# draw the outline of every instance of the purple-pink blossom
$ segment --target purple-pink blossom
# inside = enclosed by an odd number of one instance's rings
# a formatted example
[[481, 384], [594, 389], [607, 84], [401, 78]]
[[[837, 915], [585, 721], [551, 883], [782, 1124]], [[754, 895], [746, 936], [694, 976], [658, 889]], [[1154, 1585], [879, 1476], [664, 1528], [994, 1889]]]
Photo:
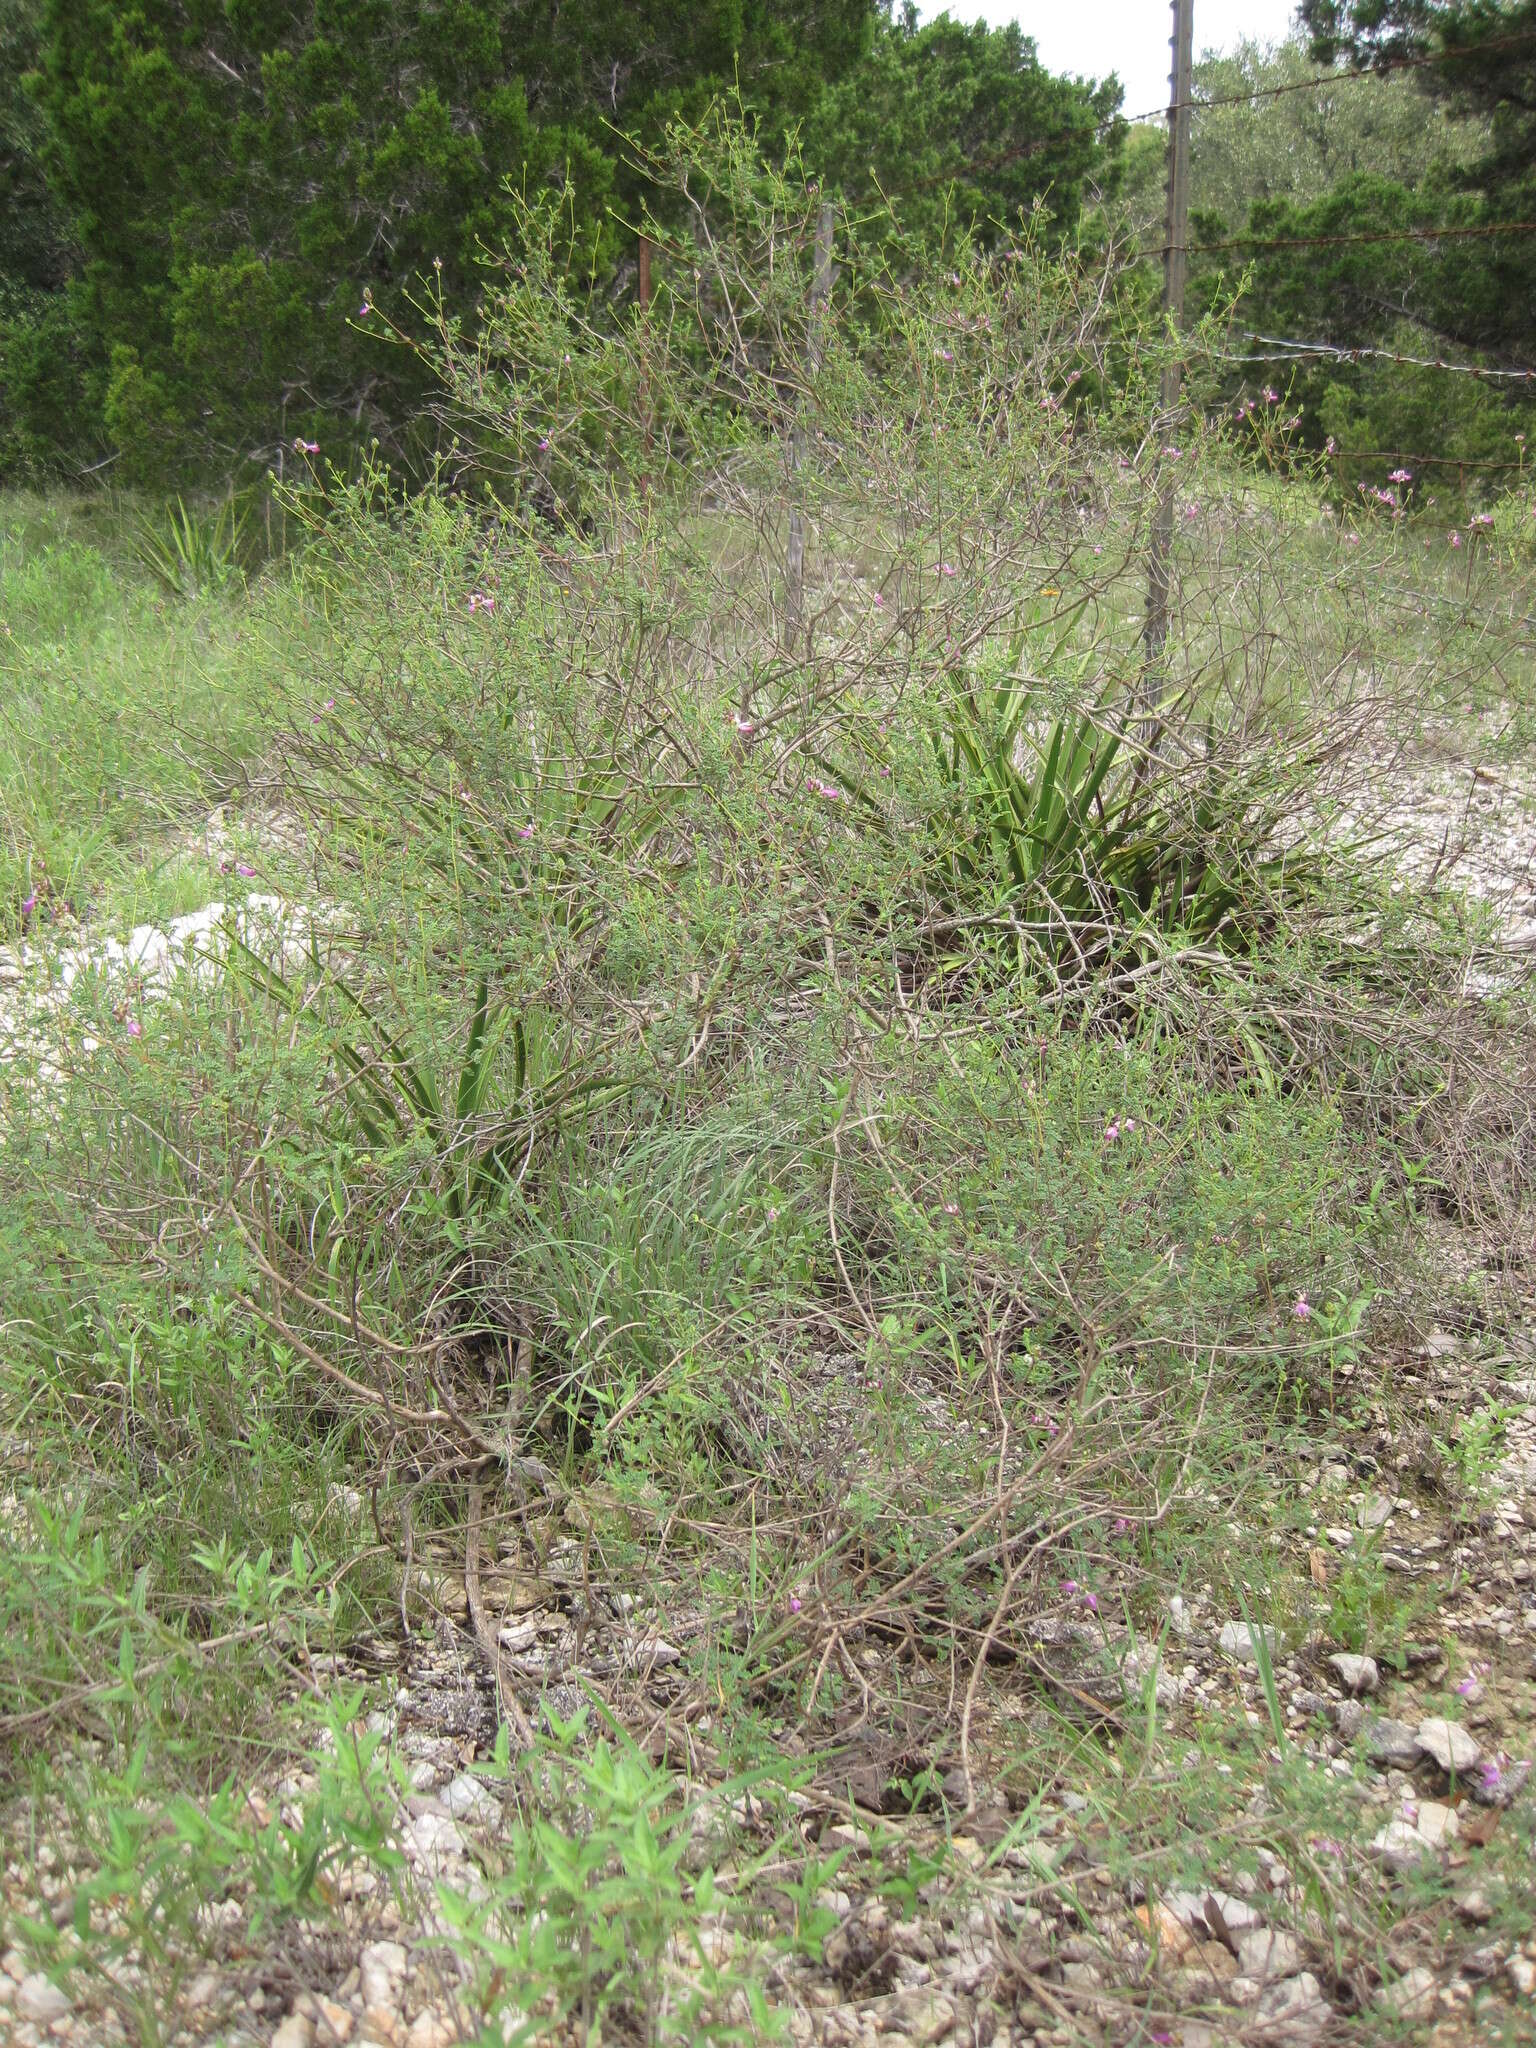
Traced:
[[238, 875], [245, 878], [253, 878], [256, 873], [255, 867], [247, 863], [236, 861], [235, 870]]
[[527, 840], [534, 836], [536, 828], [531, 821], [518, 828], [517, 836], [523, 840]]
[[798, 1596], [791, 1595], [788, 1601], [788, 1607], [791, 1614], [799, 1614], [802, 1610], [802, 1603]]
[[1295, 1319], [1305, 1321], [1310, 1319], [1312, 1312], [1306, 1293], [1302, 1292], [1298, 1296], [1292, 1311]]
[[1389, 473], [1389, 481], [1398, 484], [1405, 484], [1412, 481], [1412, 473], [1401, 467]]
[[128, 1036], [138, 1040], [142, 1035], [142, 1025], [137, 1018], [128, 1018], [125, 1023], [125, 1029]]
[[306, 440], [301, 436], [295, 438], [293, 445], [294, 451], [301, 454], [311, 455], [319, 453], [319, 445], [317, 441]]
[[34, 888], [21, 903], [21, 915], [29, 917], [35, 908], [38, 900], [37, 892]]

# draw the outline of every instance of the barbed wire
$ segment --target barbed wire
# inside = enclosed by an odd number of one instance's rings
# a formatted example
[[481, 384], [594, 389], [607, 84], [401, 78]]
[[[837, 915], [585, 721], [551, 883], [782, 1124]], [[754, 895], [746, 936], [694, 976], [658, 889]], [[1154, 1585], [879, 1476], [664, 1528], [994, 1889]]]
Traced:
[[1468, 375], [1476, 379], [1519, 382], [1536, 381], [1536, 368], [1497, 368], [1414, 355], [1373, 345], [1347, 345], [1298, 341], [1247, 330], [1244, 338], [1268, 344], [1264, 351], [1251, 353], [1211, 350], [1204, 352], [1213, 358], [1235, 364], [1272, 364], [1320, 359], [1355, 363], [1368, 358], [1385, 360], [1395, 364]]
[[1480, 471], [1497, 470], [1503, 471], [1531, 469], [1536, 475], [1536, 463], [1504, 458], [1499, 459], [1465, 456], [1427, 455], [1395, 450], [1381, 451], [1354, 451], [1335, 448], [1333, 452], [1319, 451], [1319, 459], [1336, 463], [1395, 462], [1401, 465], [1413, 464], [1420, 468], [1431, 466]]
[[1377, 63], [1323, 71], [1314, 77], [1222, 96], [1192, 97], [1188, 102], [1174, 102], [1136, 114], [1120, 114], [1115, 117], [1133, 125], [1158, 119], [1166, 119], [1187, 107], [1195, 112], [1231, 105], [1248, 104], [1361, 79], [1379, 78], [1393, 72], [1441, 66], [1449, 67], [1479, 55], [1521, 45], [1536, 46], [1536, 31], [1528, 30], [1488, 39], [1465, 51], [1424, 53], [1410, 57], [1381, 59]]

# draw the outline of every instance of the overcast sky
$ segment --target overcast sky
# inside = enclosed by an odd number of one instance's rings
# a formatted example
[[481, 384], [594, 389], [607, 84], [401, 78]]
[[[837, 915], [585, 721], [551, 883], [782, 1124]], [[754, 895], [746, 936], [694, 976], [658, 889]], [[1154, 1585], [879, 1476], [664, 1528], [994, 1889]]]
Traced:
[[[955, 19], [999, 24], [1015, 19], [1034, 40], [1042, 63], [1051, 71], [1100, 78], [1114, 70], [1125, 88], [1124, 110], [1130, 115], [1167, 104], [1172, 12], [1165, 0], [989, 0], [949, 0], [947, 5], [920, 0], [920, 14], [925, 21], [947, 11]], [[1204, 50], [1226, 48], [1245, 35], [1269, 42], [1285, 36], [1295, 0], [1194, 0], [1194, 41], [1197, 58]]]

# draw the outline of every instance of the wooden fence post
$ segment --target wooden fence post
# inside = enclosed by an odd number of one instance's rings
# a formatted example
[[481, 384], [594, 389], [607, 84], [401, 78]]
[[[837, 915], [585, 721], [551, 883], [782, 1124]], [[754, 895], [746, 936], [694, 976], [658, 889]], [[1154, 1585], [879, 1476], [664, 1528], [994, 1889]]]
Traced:
[[[1182, 325], [1187, 271], [1193, 27], [1193, 0], [1172, 0], [1173, 25], [1168, 149], [1163, 308], [1166, 326], [1175, 331]], [[1175, 485], [1172, 473], [1166, 469], [1152, 528], [1148, 570], [1148, 591], [1144, 632], [1143, 702], [1147, 720], [1143, 738], [1150, 749], [1161, 729], [1156, 713], [1169, 610]], [[1159, 433], [1169, 431], [1179, 399], [1181, 364], [1172, 354], [1162, 369], [1159, 396]]]
[[[797, 484], [806, 456], [805, 405], [798, 406], [790, 442], [791, 500], [786, 560], [784, 637], [786, 648], [792, 647], [799, 634], [803, 608], [805, 524]], [[832, 203], [823, 200], [817, 223], [807, 329], [807, 367], [813, 379], [820, 366], [822, 314], [831, 292], [834, 218]]]

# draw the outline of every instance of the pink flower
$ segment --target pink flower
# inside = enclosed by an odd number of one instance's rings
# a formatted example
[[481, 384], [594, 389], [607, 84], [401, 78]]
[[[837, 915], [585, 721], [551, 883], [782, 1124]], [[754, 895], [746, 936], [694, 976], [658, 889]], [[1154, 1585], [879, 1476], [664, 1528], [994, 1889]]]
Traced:
[[535, 825], [530, 822], [518, 828], [517, 836], [524, 841], [532, 838], [535, 834]]
[[1103, 1135], [1105, 1143], [1114, 1143], [1120, 1138], [1120, 1124], [1116, 1121], [1111, 1121], [1105, 1130]]
[[1472, 526], [1478, 528], [1491, 528], [1494, 522], [1493, 515], [1485, 512], [1474, 515], [1471, 522]]
[[957, 1216], [959, 1213], [959, 1204], [953, 1201], [948, 1201], [943, 1204], [943, 1210], [946, 1215], [951, 1216]]
[[550, 439], [546, 436], [539, 440], [538, 447], [541, 452], [547, 452], [550, 447]]
[[244, 862], [235, 862], [235, 872], [243, 878], [253, 878], [257, 872], [254, 867]]
[[1177, 460], [1181, 457], [1181, 449], [1175, 445], [1167, 445], [1162, 448], [1161, 453], [1165, 458]]
[[1076, 1582], [1070, 1579], [1064, 1579], [1061, 1583], [1061, 1591], [1069, 1595], [1077, 1593], [1078, 1588]]
[[1188, 502], [1183, 509], [1183, 516], [1188, 520], [1193, 520], [1199, 517], [1199, 506], [1193, 502]]
[[1452, 530], [1449, 536], [1449, 543], [1452, 548], [1460, 548], [1462, 544], [1461, 536], [1459, 532]]
[[1091, 1612], [1098, 1612], [1098, 1599], [1096, 1594], [1090, 1591], [1084, 1595], [1084, 1603]]
[[1394, 483], [1405, 484], [1412, 480], [1412, 473], [1400, 467], [1389, 474], [1389, 481]]
[[1330, 434], [1325, 443], [1325, 454], [1331, 457], [1337, 453], [1337, 447], [1334, 437]]
[[1111, 1534], [1117, 1536], [1124, 1534], [1130, 1529], [1132, 1523], [1125, 1517], [1121, 1516], [1116, 1518], [1112, 1525]]
[[37, 892], [34, 888], [21, 903], [21, 913], [24, 917], [32, 915], [38, 901]]
[[935, 355], [941, 360], [945, 362], [953, 362], [953, 355], [951, 351], [943, 347], [935, 348]]
[[365, 299], [360, 306], [358, 317], [365, 319], [371, 315], [373, 309], [370, 303]]
[[749, 736], [756, 731], [756, 722], [738, 712], [733, 714], [733, 722], [737, 733], [743, 737]]
[[138, 1040], [142, 1035], [142, 1025], [137, 1018], [130, 1018], [126, 1020], [125, 1027], [128, 1036]]
[[958, 573], [957, 569], [949, 563], [941, 562], [939, 566], [939, 573], [946, 578], [954, 578]]
[[1267, 404], [1279, 404], [1280, 394], [1272, 388], [1266, 386], [1262, 395]]
[[1103, 550], [1101, 545], [1095, 544], [1092, 548], [1092, 553], [1096, 556], [1100, 556]]
[[1298, 1297], [1293, 1307], [1293, 1315], [1297, 1320], [1307, 1321], [1313, 1312], [1304, 1291]]
[[319, 444], [315, 441], [308, 441], [301, 437], [296, 437], [293, 443], [294, 451], [301, 454], [311, 455], [319, 453]]
[[1131, 1118], [1125, 1118], [1123, 1122], [1123, 1128], [1125, 1132], [1130, 1133], [1135, 1131], [1136, 1127], [1135, 1120]]
[[788, 1602], [788, 1607], [791, 1614], [799, 1614], [802, 1610], [802, 1603], [799, 1597], [791, 1595]]
[[884, 599], [882, 593], [876, 591], [873, 595], [872, 601], [875, 607], [879, 608], [883, 608], [884, 604]]

